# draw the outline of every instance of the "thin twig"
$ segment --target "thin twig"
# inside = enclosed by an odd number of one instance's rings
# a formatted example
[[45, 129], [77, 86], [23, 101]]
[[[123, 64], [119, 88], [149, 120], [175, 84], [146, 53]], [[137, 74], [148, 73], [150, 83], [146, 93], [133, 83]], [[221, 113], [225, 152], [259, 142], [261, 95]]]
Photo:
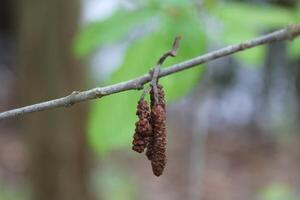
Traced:
[[156, 66], [151, 73], [152, 75], [151, 86], [153, 90], [154, 94], [155, 102], [159, 102], [157, 100], [157, 87], [158, 77], [160, 70], [161, 65], [162, 65], [167, 57], [172, 56], [170, 57], [175, 57], [177, 53], [177, 50], [179, 46], [179, 41], [180, 43], [181, 36], [177, 36], [174, 40], [172, 47], [172, 49], [163, 54], [157, 62], [157, 64]]
[[[18, 116], [40, 111], [52, 109], [60, 107], [65, 107], [81, 102], [125, 91], [130, 90], [134, 90], [143, 88], [143, 85], [151, 81], [151, 75], [147, 73], [147, 74], [141, 76], [134, 79], [104, 87], [99, 87], [91, 89], [86, 91], [80, 92], [75, 92], [68, 96], [48, 101], [11, 110], [0, 113], [0, 120], [11, 118]], [[194, 58], [161, 70], [158, 77], [162, 77], [185, 70], [204, 63], [226, 56], [233, 54], [237, 52], [257, 46], [277, 41], [288, 40], [294, 39], [300, 35], [300, 24], [294, 24], [296, 25], [291, 25], [286, 28], [246, 41], [236, 45], [232, 45]]]
[[170, 56], [173, 57], [175, 57], [177, 53], [177, 51], [179, 47], [179, 43], [181, 39], [181, 36], [177, 36], [174, 40], [172, 47], [173, 48], [162, 55], [164, 56], [160, 56], [162, 57], [158, 60], [157, 65], [162, 65], [166, 58]]
[[151, 88], [152, 87], [148, 87], [144, 89], [142, 94], [140, 98], [140, 100], [144, 100], [145, 96], [150, 92]]

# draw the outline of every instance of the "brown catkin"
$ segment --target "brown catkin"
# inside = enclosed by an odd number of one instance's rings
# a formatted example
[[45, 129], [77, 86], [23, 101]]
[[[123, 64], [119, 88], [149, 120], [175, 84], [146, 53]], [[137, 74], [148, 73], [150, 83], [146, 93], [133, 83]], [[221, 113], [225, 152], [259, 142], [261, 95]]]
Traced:
[[147, 147], [146, 155], [149, 161], [150, 160], [151, 161], [152, 160], [153, 150], [153, 134], [151, 138], [150, 136], [149, 139]]
[[166, 155], [166, 129], [165, 125], [166, 121], [166, 114], [165, 110], [161, 105], [157, 104], [155, 104], [152, 109], [152, 113], [153, 125], [152, 123], [153, 133], [152, 150], [151, 163], [153, 172], [156, 176], [160, 176], [163, 172], [167, 160]]
[[152, 88], [150, 92], [151, 108], [153, 107], [155, 103], [158, 104], [160, 104], [165, 110], [165, 96], [163, 88], [163, 86], [159, 84], [157, 86], [158, 100], [157, 98], [158, 102], [156, 102], [155, 101], [154, 92]]
[[142, 153], [147, 146], [149, 142], [149, 137], [151, 137], [152, 133], [152, 127], [150, 123], [150, 113], [148, 103], [144, 100], [140, 100], [138, 103], [136, 115], [137, 115], [139, 119], [135, 124], [135, 126], [136, 126], [132, 144], [133, 144], [132, 149], [137, 152], [140, 153]]
[[[163, 90], [163, 86], [159, 84], [157, 86], [158, 98], [158, 102], [156, 102], [156, 104], [160, 104], [165, 110], [165, 95]], [[151, 137], [150, 139], [149, 137], [149, 142], [147, 148], [146, 155], [148, 159], [149, 160], [151, 161], [152, 160], [153, 150], [153, 137]], [[152, 88], [150, 91], [150, 95], [151, 109], [152, 109], [155, 103], [155, 101], [154, 92]], [[152, 128], [154, 123], [152, 122], [155, 117], [154, 118], [153, 113], [151, 113], [150, 124], [151, 122]]]
[[154, 94], [153, 89], [150, 93], [151, 103], [151, 120], [150, 120], [152, 127], [153, 135], [152, 139], [148, 145], [148, 148], [146, 154], [149, 160], [151, 160], [152, 172], [153, 170], [154, 175], [159, 176], [162, 174], [166, 164], [167, 159], [166, 156], [166, 116], [165, 103], [163, 87], [159, 85], [158, 84], [157, 90], [158, 94], [157, 98], [157, 102], [155, 102]]
[[137, 152], [141, 153], [147, 148], [146, 154], [147, 158], [151, 161], [152, 170], [154, 175], [159, 176], [162, 174], [166, 164], [167, 159], [166, 156], [166, 120], [165, 97], [162, 85], [157, 85], [157, 97], [155, 98], [153, 88], [150, 92], [151, 108], [151, 112], [150, 114], [148, 103], [143, 99], [138, 102], [137, 110], [137, 114], [139, 119], [136, 123], [135, 133], [133, 137], [133, 145], [132, 149]]

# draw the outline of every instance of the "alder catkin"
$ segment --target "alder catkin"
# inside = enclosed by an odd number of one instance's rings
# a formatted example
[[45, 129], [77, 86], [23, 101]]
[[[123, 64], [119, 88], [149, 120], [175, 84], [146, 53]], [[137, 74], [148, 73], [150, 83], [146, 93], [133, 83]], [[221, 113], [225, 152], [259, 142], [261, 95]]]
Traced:
[[150, 93], [151, 105], [151, 117], [150, 122], [152, 126], [153, 136], [151, 141], [148, 145], [147, 152], [146, 154], [149, 160], [151, 160], [152, 172], [153, 170], [154, 175], [159, 176], [162, 174], [166, 164], [167, 159], [166, 156], [166, 116], [165, 103], [163, 87], [160, 85], [158, 85], [157, 90], [157, 103], [155, 100], [154, 93], [152, 89]]
[[150, 92], [151, 108], [153, 107], [155, 103], [157, 104], [160, 104], [165, 110], [165, 94], [163, 88], [163, 86], [159, 84], [157, 86], [157, 93], [158, 93], [157, 95], [158, 99], [157, 97], [158, 102], [156, 102], [155, 102], [154, 91], [152, 88]]
[[[157, 98], [158, 102], [155, 102], [154, 91], [152, 88], [150, 91], [150, 97], [151, 111], [151, 115], [150, 122], [152, 126], [152, 130], [153, 128], [154, 122], [153, 122], [155, 118], [153, 115], [153, 112], [152, 112], [154, 104], [158, 104], [162, 106], [165, 110], [165, 95], [163, 90], [163, 86], [159, 84], [157, 84], [157, 94], [158, 92]], [[149, 160], [151, 161], [152, 160], [153, 150], [153, 137], [151, 137], [150, 139], [149, 137], [149, 142], [147, 148], [146, 155], [148, 159]]]
[[137, 114], [139, 118], [135, 125], [136, 126], [132, 144], [133, 144], [132, 149], [137, 152], [142, 153], [146, 148], [146, 154], [147, 158], [151, 161], [152, 170], [154, 175], [159, 176], [162, 174], [166, 164], [167, 159], [166, 156], [166, 119], [165, 98], [163, 88], [160, 84], [157, 87], [157, 94], [156, 99], [153, 89], [150, 91], [151, 109], [151, 114], [150, 109], [146, 101], [142, 99], [138, 103], [137, 110]]
[[151, 161], [152, 160], [153, 150], [153, 134], [151, 138], [150, 136], [148, 139], [148, 143], [147, 148], [146, 155], [149, 161], [150, 160]]
[[153, 133], [152, 148], [151, 163], [153, 172], [156, 176], [160, 176], [163, 172], [167, 160], [166, 155], [166, 129], [165, 125], [166, 121], [166, 113], [164, 108], [160, 105], [159, 104], [155, 104], [152, 109], [152, 123]]
[[148, 103], [144, 100], [140, 100], [138, 103], [136, 115], [137, 115], [139, 119], [135, 124], [135, 126], [136, 126], [132, 144], [133, 144], [132, 149], [137, 152], [140, 153], [142, 153], [148, 144], [149, 142], [149, 138], [152, 134], [152, 127], [150, 123], [150, 113]]

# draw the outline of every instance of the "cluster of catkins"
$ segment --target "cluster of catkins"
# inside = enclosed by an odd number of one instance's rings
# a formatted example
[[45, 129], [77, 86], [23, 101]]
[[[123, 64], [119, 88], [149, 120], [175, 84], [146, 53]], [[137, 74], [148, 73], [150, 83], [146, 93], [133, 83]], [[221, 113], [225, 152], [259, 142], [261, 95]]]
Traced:
[[166, 120], [166, 112], [164, 94], [163, 88], [161, 85], [157, 85], [157, 94], [156, 98], [152, 87], [150, 92], [151, 108], [151, 112], [147, 102], [143, 98], [138, 102], [137, 111], [137, 115], [139, 119], [136, 123], [135, 133], [134, 133], [132, 145], [133, 144], [132, 149], [138, 153], [142, 153], [146, 148], [146, 154], [147, 158], [151, 161], [152, 170], [155, 176], [160, 176], [163, 172], [164, 168], [166, 164], [166, 126], [165, 128]]

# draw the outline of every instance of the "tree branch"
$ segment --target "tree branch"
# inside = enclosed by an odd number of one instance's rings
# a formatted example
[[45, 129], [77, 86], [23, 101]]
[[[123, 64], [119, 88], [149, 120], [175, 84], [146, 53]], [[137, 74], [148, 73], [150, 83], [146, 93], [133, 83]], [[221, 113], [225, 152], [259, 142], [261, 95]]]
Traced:
[[[141, 76], [134, 79], [103, 87], [99, 87], [82, 92], [76, 91], [73, 92], [68, 96], [52, 100], [23, 107], [3, 112], [0, 113], [0, 120], [11, 118], [18, 116], [40, 111], [52, 109], [60, 107], [68, 107], [76, 103], [85, 101], [125, 91], [130, 90], [142, 89], [143, 85], [151, 81], [151, 75], [147, 73], [147, 74]], [[246, 41], [236, 45], [227, 46], [227, 47], [208, 53], [169, 67], [165, 69], [160, 70], [159, 77], [163, 77], [175, 73], [194, 67], [197, 65], [201, 64], [241, 51], [261, 45], [277, 41], [287, 40], [291, 40], [300, 35], [300, 24], [294, 24], [296, 25], [291, 25], [286, 28]]]
[[157, 88], [158, 78], [161, 67], [161, 66], [164, 62], [167, 57], [172, 56], [170, 57], [175, 57], [177, 53], [177, 49], [179, 48], [179, 44], [181, 37], [182, 36], [177, 36], [174, 40], [173, 44], [172, 49], [168, 51], [161, 56], [157, 62], [156, 66], [151, 73], [152, 75], [152, 79], [150, 84], [153, 90], [154, 94], [155, 102], [159, 102], [157, 100]]

